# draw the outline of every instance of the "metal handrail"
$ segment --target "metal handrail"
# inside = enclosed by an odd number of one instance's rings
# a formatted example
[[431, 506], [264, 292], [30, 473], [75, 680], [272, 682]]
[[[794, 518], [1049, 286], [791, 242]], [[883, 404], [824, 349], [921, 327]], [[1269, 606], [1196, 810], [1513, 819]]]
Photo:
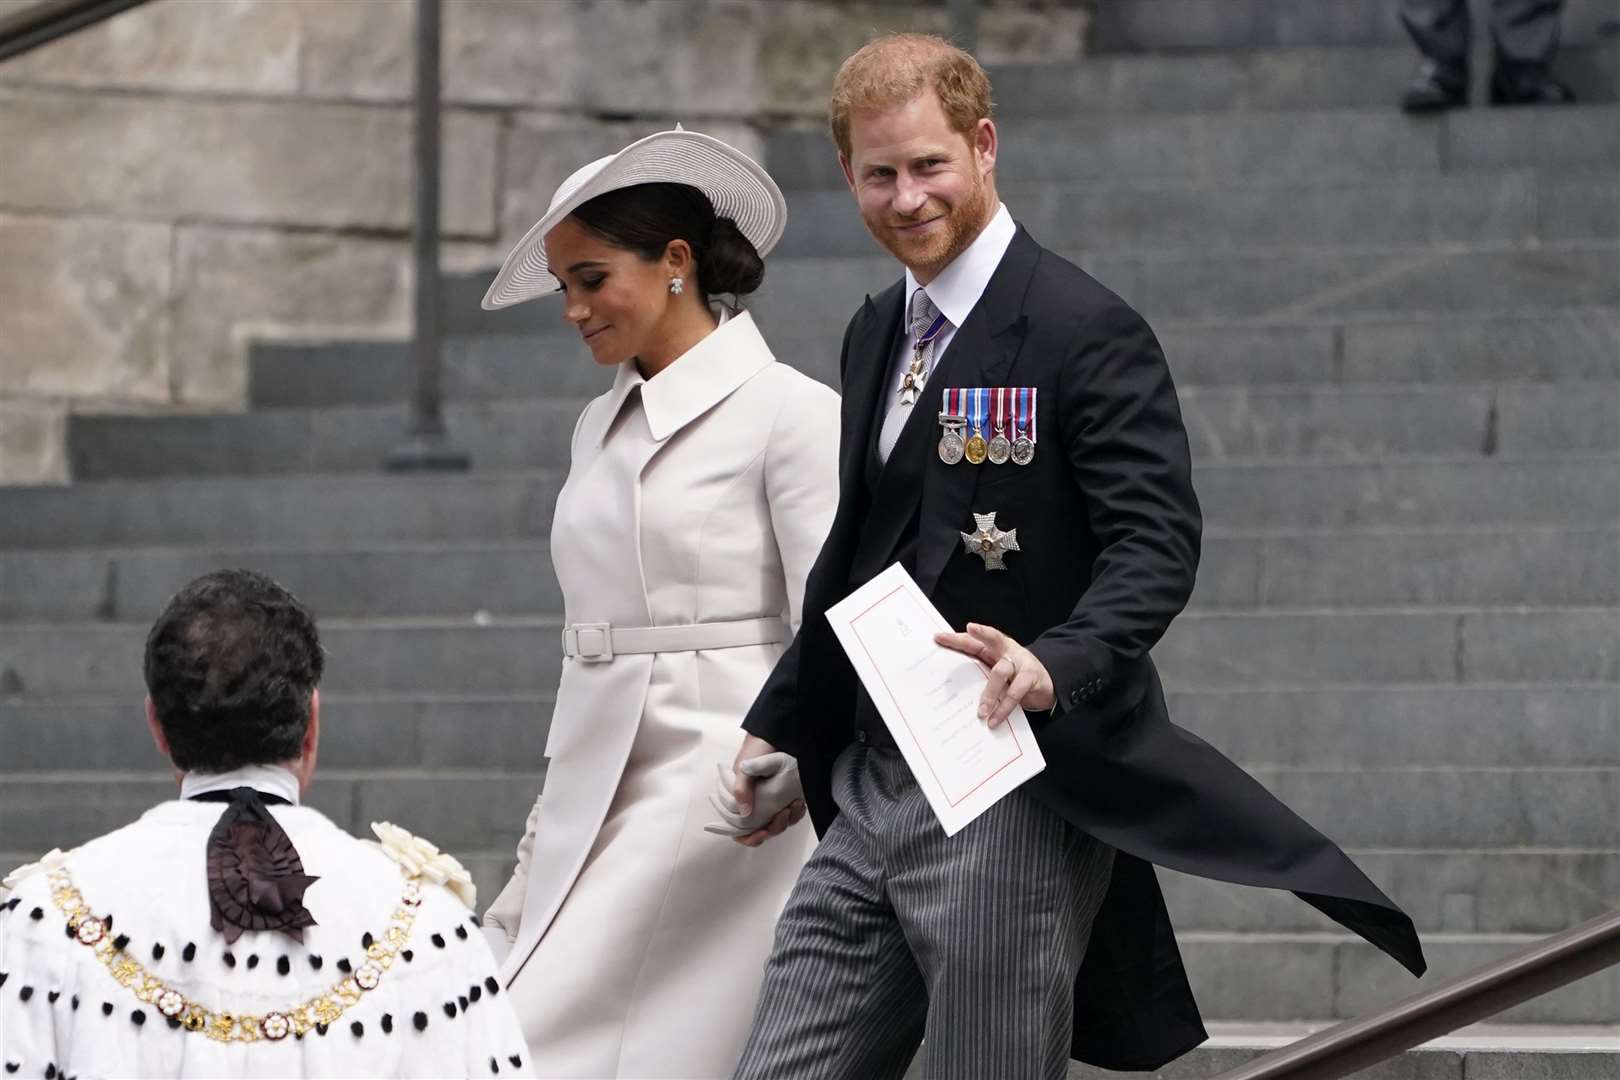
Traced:
[[416, 106], [413, 249], [415, 297], [413, 347], [416, 383], [405, 440], [388, 454], [384, 466], [393, 471], [468, 470], [471, 458], [450, 444], [443, 418], [442, 365], [442, 320], [439, 258], [440, 236], [441, 89], [440, 56], [441, 0], [416, 0], [416, 48], [415, 95]]
[[148, 0], [42, 0], [35, 4], [6, 16], [0, 16], [0, 61], [6, 60], [74, 33], [141, 4]]
[[1338, 1024], [1221, 1074], [1216, 1080], [1334, 1080], [1611, 966], [1620, 964], [1620, 911], [1614, 911], [1543, 940], [1505, 958], [1410, 997], [1372, 1015]]

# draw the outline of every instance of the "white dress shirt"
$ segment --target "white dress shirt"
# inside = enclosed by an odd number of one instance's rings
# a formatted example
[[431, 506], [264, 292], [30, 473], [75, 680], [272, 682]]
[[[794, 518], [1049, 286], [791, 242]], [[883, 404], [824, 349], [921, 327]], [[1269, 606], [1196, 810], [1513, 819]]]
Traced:
[[[1016, 225], [1004, 204], [999, 203], [996, 213], [972, 243], [924, 288], [930, 299], [949, 322], [935, 339], [929, 371], [936, 369], [959, 328], [982, 296], [1016, 232]], [[884, 416], [897, 403], [904, 376], [913, 355], [916, 335], [908, 327], [892, 360], [888, 394], [884, 400]], [[906, 291], [901, 311], [908, 311], [910, 300], [919, 284], [909, 267], [905, 275]]]
[[299, 806], [300, 794], [298, 779], [289, 771], [279, 766], [267, 765], [249, 765], [223, 773], [187, 772], [181, 780], [180, 799], [189, 799], [197, 795], [244, 786], [284, 798], [292, 805]]

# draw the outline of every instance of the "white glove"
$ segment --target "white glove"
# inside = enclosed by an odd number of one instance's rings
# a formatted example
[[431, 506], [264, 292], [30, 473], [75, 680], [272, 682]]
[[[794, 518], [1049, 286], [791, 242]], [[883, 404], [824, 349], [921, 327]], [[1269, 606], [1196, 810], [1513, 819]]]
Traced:
[[787, 753], [778, 751], [758, 757], [745, 759], [738, 764], [743, 774], [757, 779], [754, 804], [749, 815], [742, 815], [733, 795], [733, 773], [726, 765], [717, 763], [718, 788], [708, 799], [723, 821], [706, 824], [703, 830], [716, 835], [735, 838], [747, 836], [769, 824], [776, 815], [804, 797], [796, 759]]

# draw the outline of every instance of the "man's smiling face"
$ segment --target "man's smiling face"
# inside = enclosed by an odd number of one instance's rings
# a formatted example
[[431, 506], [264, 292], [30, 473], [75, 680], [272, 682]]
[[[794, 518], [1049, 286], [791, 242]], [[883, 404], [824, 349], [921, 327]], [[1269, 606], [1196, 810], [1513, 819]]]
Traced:
[[849, 133], [850, 154], [839, 158], [867, 229], [924, 284], [929, 281], [970, 245], [988, 221], [997, 204], [992, 173], [995, 165], [996, 133], [992, 120], [982, 119], [968, 136], [952, 129], [935, 93], [928, 89], [904, 105], [882, 111], [861, 111], [851, 114]]

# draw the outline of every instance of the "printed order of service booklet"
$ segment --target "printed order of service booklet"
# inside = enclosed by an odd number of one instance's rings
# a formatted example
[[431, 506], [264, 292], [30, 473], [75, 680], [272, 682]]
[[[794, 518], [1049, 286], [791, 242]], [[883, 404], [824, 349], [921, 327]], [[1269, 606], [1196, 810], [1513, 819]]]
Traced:
[[827, 617], [947, 835], [953, 835], [1046, 766], [1022, 708], [1015, 707], [1006, 722], [992, 729], [977, 717], [977, 706], [988, 676], [981, 661], [934, 643], [934, 634], [953, 630], [900, 564], [896, 563], [828, 610]]

